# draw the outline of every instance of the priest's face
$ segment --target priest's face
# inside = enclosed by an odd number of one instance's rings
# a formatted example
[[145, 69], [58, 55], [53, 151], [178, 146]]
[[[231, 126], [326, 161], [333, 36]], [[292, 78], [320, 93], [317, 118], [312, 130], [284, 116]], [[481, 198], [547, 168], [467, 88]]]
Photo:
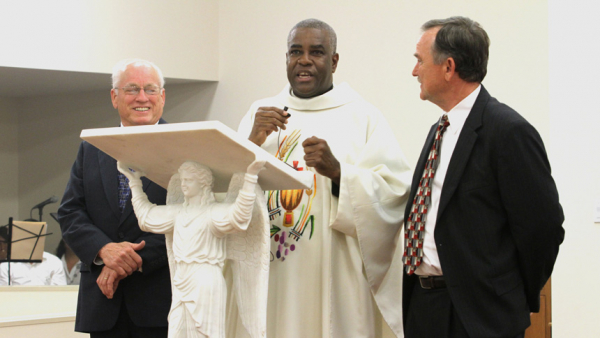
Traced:
[[302, 98], [309, 98], [318, 96], [328, 91], [332, 88], [333, 80], [333, 74], [336, 69], [339, 57], [338, 53], [333, 53], [330, 42], [329, 33], [324, 30], [313, 28], [297, 28], [290, 35], [288, 42], [288, 51], [286, 55], [287, 74], [289, 82], [295, 95]]

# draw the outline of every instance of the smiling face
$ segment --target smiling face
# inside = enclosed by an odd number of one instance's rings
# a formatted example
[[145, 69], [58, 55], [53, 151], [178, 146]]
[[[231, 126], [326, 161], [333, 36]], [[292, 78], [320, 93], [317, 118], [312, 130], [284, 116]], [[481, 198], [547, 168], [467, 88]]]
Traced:
[[313, 28], [297, 28], [292, 32], [288, 41], [288, 51], [286, 55], [287, 76], [290, 84], [293, 90], [294, 95], [303, 98], [309, 98], [318, 96], [328, 91], [332, 88], [333, 80], [333, 74], [336, 69], [339, 56], [337, 53], [333, 54], [331, 47], [329, 34], [324, 30]]
[[162, 115], [165, 101], [165, 90], [160, 90], [158, 95], [147, 95], [145, 91], [141, 91], [136, 95], [132, 95], [126, 94], [122, 88], [132, 86], [143, 88], [150, 86], [160, 87], [160, 80], [158, 75], [155, 70], [151, 67], [134, 63], [129, 65], [122, 74], [120, 82], [118, 85], [119, 89], [111, 89], [111, 96], [114, 108], [118, 110], [123, 126], [148, 125], [152, 125], [158, 122]]

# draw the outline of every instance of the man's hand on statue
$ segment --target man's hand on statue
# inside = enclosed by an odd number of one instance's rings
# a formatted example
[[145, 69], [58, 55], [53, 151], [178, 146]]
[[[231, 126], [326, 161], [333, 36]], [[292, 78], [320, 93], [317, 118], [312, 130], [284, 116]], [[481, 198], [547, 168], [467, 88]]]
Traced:
[[268, 136], [273, 132], [277, 132], [280, 128], [284, 130], [286, 129], [287, 119], [289, 116], [288, 112], [276, 107], [259, 107], [256, 113], [252, 130], [248, 139], [259, 146], [263, 144]]
[[115, 271], [121, 279], [126, 277], [139, 269], [142, 265], [142, 258], [136, 253], [145, 246], [145, 241], [138, 243], [123, 242], [117, 243], [110, 243], [106, 245], [99, 251], [98, 255], [103, 261], [105, 265]]
[[130, 180], [140, 180], [142, 176], [146, 176], [144, 172], [134, 167], [128, 165], [120, 161], [117, 161], [117, 166], [118, 170]]
[[304, 158], [305, 164], [309, 167], [314, 167], [318, 173], [329, 178], [334, 182], [339, 185], [341, 176], [341, 167], [339, 161], [336, 159], [326, 141], [313, 136], [305, 140], [302, 144], [305, 154]]
[[112, 299], [116, 290], [121, 279], [115, 271], [108, 267], [104, 266], [97, 280], [97, 284], [102, 292], [108, 299]]

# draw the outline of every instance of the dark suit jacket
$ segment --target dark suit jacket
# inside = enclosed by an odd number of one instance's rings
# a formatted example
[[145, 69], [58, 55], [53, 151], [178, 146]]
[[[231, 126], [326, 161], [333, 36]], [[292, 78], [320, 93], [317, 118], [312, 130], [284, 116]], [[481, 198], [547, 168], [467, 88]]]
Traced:
[[[537, 131], [516, 111], [492, 98], [483, 86], [460, 134], [448, 168], [442, 189], [435, 231], [435, 239], [441, 265], [451, 299], [462, 322], [471, 337], [508, 337], [522, 333], [529, 325], [529, 313], [539, 311], [539, 293], [551, 274], [564, 234], [562, 223], [564, 218], [543, 143]], [[434, 136], [436, 124], [430, 131], [414, 173], [410, 201], [414, 198]], [[417, 277], [404, 274], [403, 307], [405, 321], [412, 290]], [[409, 218], [410, 202], [405, 209], [405, 219]]]
[[[63, 238], [82, 261], [80, 286], [77, 305], [76, 330], [84, 332], [109, 330], [115, 325], [123, 301], [125, 302], [130, 316], [136, 325], [146, 327], [167, 327], [167, 317], [171, 301], [170, 278], [164, 236], [141, 231], [129, 200], [122, 214], [118, 206], [118, 172], [115, 159], [85, 141], [81, 144], [58, 212]], [[100, 249], [108, 243], [126, 241], [139, 244], [143, 239], [146, 243], [145, 248], [138, 252], [143, 259], [142, 272], [136, 272], [120, 281], [113, 299], [106, 299], [95, 282], [103, 267], [93, 263]], [[152, 203], [165, 204], [166, 190], [143, 177], [143, 188]]]

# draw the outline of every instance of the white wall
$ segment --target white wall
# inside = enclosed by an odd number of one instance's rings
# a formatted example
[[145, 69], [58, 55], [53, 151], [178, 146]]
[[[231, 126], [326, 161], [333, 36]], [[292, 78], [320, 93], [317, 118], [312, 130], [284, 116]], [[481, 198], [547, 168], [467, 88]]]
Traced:
[[114, 64], [121, 59], [133, 57], [142, 57], [161, 65], [161, 70], [170, 77], [203, 80], [216, 80], [218, 76], [217, 30], [218, 2], [211, 0], [182, 1], [134, 0], [123, 1], [115, 0], [91, 1], [67, 0], [44, 1], [28, 0], [0, 0], [0, 39], [4, 51], [0, 55], [0, 66], [105, 73], [110, 72]]
[[600, 137], [598, 120], [600, 116], [598, 101], [600, 94], [600, 70], [597, 66], [599, 33], [597, 15], [600, 11], [600, 3], [595, 1], [577, 0], [568, 1], [550, 0], [549, 5], [550, 66], [549, 107], [551, 163], [554, 169], [553, 173], [559, 189], [562, 204], [566, 217], [565, 225], [566, 236], [559, 255], [553, 279], [553, 324], [555, 337], [600, 337], [600, 327], [597, 316], [600, 312], [600, 294], [597, 282], [600, 269], [600, 224], [593, 222], [594, 211], [600, 196], [600, 161], [597, 156]]

